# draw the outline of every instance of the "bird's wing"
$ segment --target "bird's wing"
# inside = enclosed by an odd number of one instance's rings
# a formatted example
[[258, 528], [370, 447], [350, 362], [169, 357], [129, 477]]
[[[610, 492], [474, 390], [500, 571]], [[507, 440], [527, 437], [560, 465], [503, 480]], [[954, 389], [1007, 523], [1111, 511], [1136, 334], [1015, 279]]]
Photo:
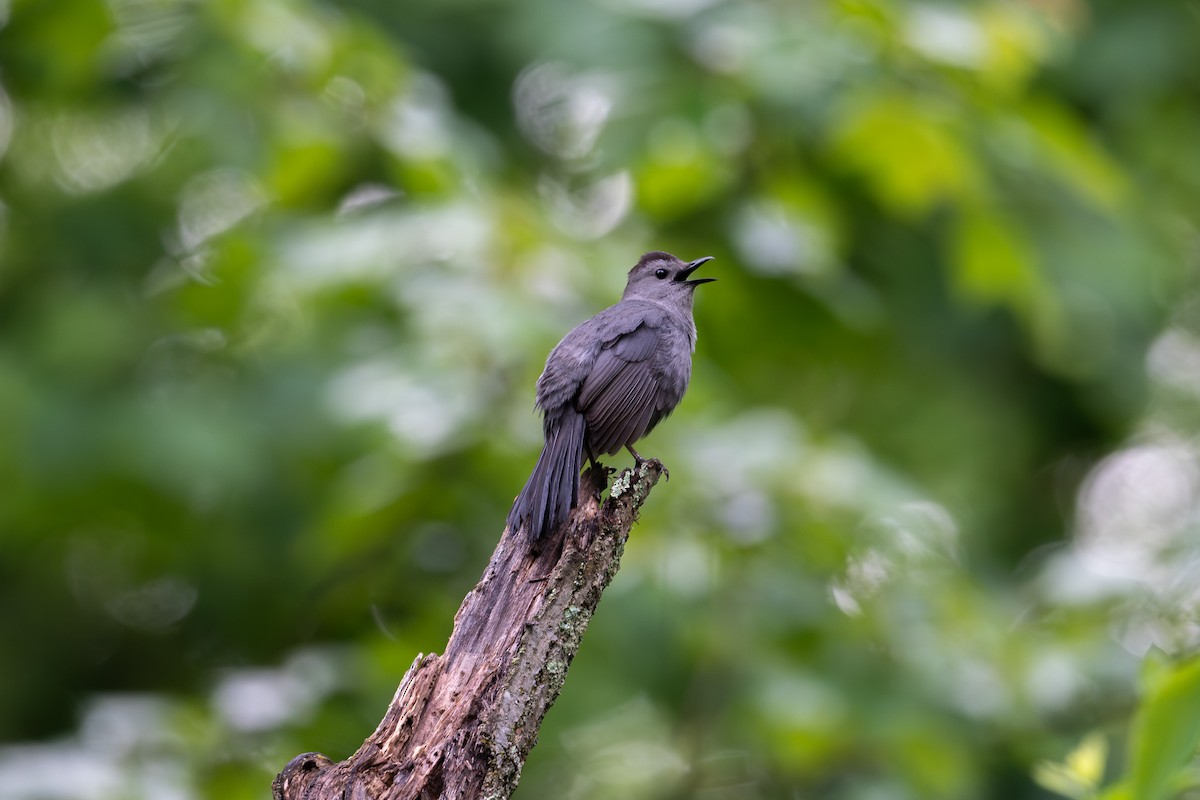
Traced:
[[605, 344], [589, 373], [582, 383], [576, 405], [586, 418], [588, 439], [595, 453], [615, 453], [624, 445], [634, 442], [646, 432], [658, 401], [659, 380], [652, 368], [652, 356], [659, 344], [660, 330], [644, 322], [630, 331], [619, 335]]

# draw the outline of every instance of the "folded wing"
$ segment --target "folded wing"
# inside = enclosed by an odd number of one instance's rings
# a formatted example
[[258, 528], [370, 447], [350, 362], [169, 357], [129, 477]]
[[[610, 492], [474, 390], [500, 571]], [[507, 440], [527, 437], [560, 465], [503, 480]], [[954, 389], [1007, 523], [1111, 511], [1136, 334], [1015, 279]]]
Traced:
[[659, 329], [643, 323], [632, 331], [621, 335], [604, 345], [592, 369], [582, 384], [576, 403], [587, 422], [587, 438], [593, 452], [613, 454], [642, 437], [660, 419], [661, 385], [653, 367], [653, 356], [658, 346], [660, 334]]

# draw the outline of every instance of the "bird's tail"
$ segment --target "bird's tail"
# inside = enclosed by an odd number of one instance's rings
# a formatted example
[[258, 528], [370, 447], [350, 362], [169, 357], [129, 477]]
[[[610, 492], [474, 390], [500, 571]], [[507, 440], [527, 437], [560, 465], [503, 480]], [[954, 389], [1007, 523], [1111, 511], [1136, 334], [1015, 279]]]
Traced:
[[561, 524], [578, 502], [579, 477], [582, 464], [585, 429], [585, 417], [573, 408], [568, 408], [558, 417], [545, 423], [545, 445], [526, 484], [515, 500], [507, 520], [508, 527], [515, 532], [523, 524], [527, 524], [527, 534], [531, 543], [535, 543]]

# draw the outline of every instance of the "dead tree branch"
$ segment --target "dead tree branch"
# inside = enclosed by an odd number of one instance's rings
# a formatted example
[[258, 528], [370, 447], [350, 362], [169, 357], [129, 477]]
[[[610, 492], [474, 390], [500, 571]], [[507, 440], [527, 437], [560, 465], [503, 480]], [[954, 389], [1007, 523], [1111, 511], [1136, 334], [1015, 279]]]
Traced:
[[580, 506], [572, 513], [557, 547], [532, 555], [523, 537], [506, 530], [478, 584], [467, 594], [455, 617], [454, 628], [444, 654], [418, 655], [402, 680], [379, 727], [350, 758], [336, 763], [316, 752], [294, 757], [272, 783], [274, 800], [475, 800], [503, 800], [513, 793], [544, 716], [557, 697], [600, 597], [617, 571], [629, 532], [647, 495], [664, 471], [660, 463], [652, 460], [619, 474], [606, 501], [598, 501], [607, 475], [590, 469], [582, 478]]

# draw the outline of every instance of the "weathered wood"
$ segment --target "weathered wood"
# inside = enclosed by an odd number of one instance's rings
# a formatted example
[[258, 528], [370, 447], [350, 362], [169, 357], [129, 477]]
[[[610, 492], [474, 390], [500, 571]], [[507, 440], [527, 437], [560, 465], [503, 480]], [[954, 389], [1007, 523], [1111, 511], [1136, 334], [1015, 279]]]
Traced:
[[557, 697], [600, 597], [616, 572], [630, 529], [646, 496], [665, 470], [653, 459], [618, 475], [605, 502], [598, 500], [608, 474], [589, 469], [580, 485], [581, 502], [555, 540], [558, 546], [532, 554], [524, 538], [506, 529], [479, 583], [466, 596], [455, 617], [454, 628], [444, 654], [418, 655], [404, 676], [381, 723], [353, 756], [336, 764], [318, 752], [296, 756], [273, 781], [274, 800], [475, 800], [502, 800], [512, 795], [546, 712]]

